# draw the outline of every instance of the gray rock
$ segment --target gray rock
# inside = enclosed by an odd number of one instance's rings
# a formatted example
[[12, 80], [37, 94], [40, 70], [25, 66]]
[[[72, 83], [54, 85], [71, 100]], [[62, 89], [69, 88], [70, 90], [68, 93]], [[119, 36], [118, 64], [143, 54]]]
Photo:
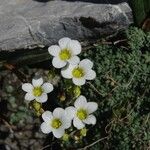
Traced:
[[57, 42], [61, 38], [66, 36], [75, 39], [84, 40], [82, 39], [100, 38], [101, 36], [110, 34], [120, 29], [125, 28], [132, 22], [131, 10], [128, 4], [125, 2], [118, 4], [111, 4], [95, 3], [80, 1], [74, 1], [76, 2], [68, 1], [55, 0], [57, 1], [40, 2], [31, 0], [0, 0], [0, 51], [11, 51], [25, 49], [32, 49], [37, 47], [40, 45], [48, 46]]

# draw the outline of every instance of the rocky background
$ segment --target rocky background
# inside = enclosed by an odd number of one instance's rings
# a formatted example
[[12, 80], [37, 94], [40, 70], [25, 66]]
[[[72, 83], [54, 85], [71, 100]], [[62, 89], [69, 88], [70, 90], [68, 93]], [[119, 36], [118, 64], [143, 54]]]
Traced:
[[57, 42], [61, 38], [65, 36], [75, 39], [81, 40], [90, 39], [94, 39], [102, 37], [102, 36], [111, 34], [123, 28], [125, 28], [132, 23], [132, 16], [131, 10], [126, 0], [10, 0], [12, 1], [4, 0], [0, 0], [0, 52], [11, 52], [18, 51], [24, 49], [31, 49], [36, 48], [43, 45], [47, 46]]

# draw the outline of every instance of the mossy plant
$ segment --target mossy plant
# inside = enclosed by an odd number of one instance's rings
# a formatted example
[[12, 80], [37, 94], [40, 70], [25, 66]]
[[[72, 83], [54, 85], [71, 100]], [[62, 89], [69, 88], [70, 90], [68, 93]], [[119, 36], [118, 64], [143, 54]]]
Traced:
[[[150, 78], [148, 77], [150, 73], [150, 61], [148, 61], [149, 52], [148, 47], [145, 49], [145, 53], [142, 53], [141, 49], [144, 45], [145, 40], [144, 39], [145, 33], [141, 30], [131, 28], [128, 32], [129, 41], [131, 47], [127, 50], [126, 50], [112, 46], [102, 45], [97, 46], [91, 50], [88, 51], [83, 54], [83, 57], [89, 57], [95, 61], [95, 69], [97, 73], [97, 77], [95, 81], [93, 81], [92, 86], [88, 83], [87, 86], [88, 88], [82, 89], [85, 95], [99, 103], [99, 110], [97, 113], [98, 122], [95, 127], [90, 130], [88, 139], [87, 137], [88, 142], [97, 141], [105, 136], [109, 137], [103, 142], [99, 142], [94, 146], [91, 149], [95, 150], [102, 149], [128, 150], [133, 149], [138, 149], [140, 150], [149, 148], [150, 133], [149, 135], [150, 127], [149, 117], [150, 113], [150, 101], [149, 96], [150, 82]], [[134, 41], [135, 38], [140, 41]]]
[[140, 48], [144, 47], [145, 39], [146, 36], [142, 29], [139, 29], [135, 27], [131, 27], [127, 30], [126, 31], [126, 35], [128, 39], [128, 43], [130, 48], [133, 50], [140, 50]]

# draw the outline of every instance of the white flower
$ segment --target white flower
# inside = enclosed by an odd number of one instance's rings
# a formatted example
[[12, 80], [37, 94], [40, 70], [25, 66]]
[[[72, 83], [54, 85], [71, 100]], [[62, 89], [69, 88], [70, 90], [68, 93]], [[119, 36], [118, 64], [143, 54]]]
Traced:
[[82, 96], [78, 97], [74, 104], [75, 107], [72, 106], [68, 107], [65, 109], [66, 113], [71, 120], [73, 119], [73, 124], [77, 129], [81, 129], [85, 127], [85, 124], [94, 124], [92, 125], [96, 124], [96, 117], [93, 115], [91, 114], [94, 112], [98, 109], [98, 107], [97, 103], [93, 102], [87, 102], [86, 98], [85, 97], [81, 95]]
[[61, 108], [56, 108], [53, 112], [53, 113], [49, 111], [45, 111], [42, 115], [42, 117], [44, 121], [41, 125], [41, 129], [43, 133], [47, 134], [51, 132], [53, 133], [53, 134], [56, 138], [60, 138], [64, 135], [65, 131], [65, 129], [69, 128], [71, 125], [71, 120], [68, 118], [67, 118], [65, 114], [65, 110]]
[[61, 71], [62, 76], [65, 78], [71, 79], [72, 78], [74, 84], [77, 85], [84, 85], [86, 80], [93, 80], [96, 76], [96, 74], [94, 70], [92, 70], [93, 65], [93, 61], [92, 63], [89, 59], [83, 59], [83, 60], [78, 63], [80, 64], [72, 65], [71, 64], [65, 68], [64, 67]]
[[72, 40], [69, 38], [65, 37], [61, 39], [60, 39], [58, 43], [59, 43], [59, 47], [58, 45], [53, 45], [48, 48], [48, 52], [53, 56], [54, 56], [53, 60], [52, 61], [53, 66], [56, 68], [61, 68], [65, 66], [66, 66], [67, 62], [71, 63], [72, 64], [77, 64], [80, 60], [78, 56], [75, 56], [79, 54], [80, 54], [81, 50], [81, 44], [76, 40]]
[[25, 96], [25, 100], [29, 101], [36, 100], [38, 102], [42, 103], [46, 102], [48, 98], [47, 93], [50, 93], [53, 89], [53, 85], [50, 83], [43, 83], [43, 78], [38, 78], [40, 79], [32, 79], [32, 84], [30, 83], [25, 83], [22, 85], [22, 89], [26, 92], [27, 92]]

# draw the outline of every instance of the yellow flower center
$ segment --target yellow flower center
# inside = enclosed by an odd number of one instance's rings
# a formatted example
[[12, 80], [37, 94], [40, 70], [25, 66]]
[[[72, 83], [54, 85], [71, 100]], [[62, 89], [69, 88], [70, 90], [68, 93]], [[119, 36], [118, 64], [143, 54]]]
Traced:
[[60, 51], [59, 55], [60, 59], [64, 61], [70, 59], [71, 57], [71, 53], [68, 49], [64, 49]]
[[37, 97], [42, 95], [43, 91], [42, 87], [34, 87], [33, 91], [33, 95]]
[[58, 129], [62, 124], [61, 120], [57, 118], [56, 118], [52, 120], [51, 125], [54, 129]]
[[72, 72], [73, 77], [78, 78], [80, 78], [84, 76], [85, 74], [83, 69], [79, 67], [75, 68], [74, 68]]
[[82, 120], [86, 119], [88, 115], [86, 110], [84, 109], [79, 109], [77, 112], [77, 117], [81, 120]]

